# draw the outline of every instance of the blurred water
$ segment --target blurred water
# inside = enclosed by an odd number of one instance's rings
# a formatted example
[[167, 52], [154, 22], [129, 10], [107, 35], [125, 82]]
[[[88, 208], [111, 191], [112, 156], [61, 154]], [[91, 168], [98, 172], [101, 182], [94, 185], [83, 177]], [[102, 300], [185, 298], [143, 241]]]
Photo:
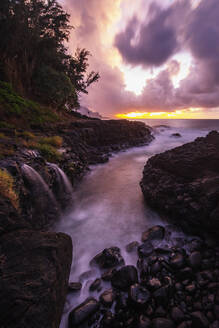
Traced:
[[[131, 255], [125, 252], [125, 246], [129, 243], [136, 240], [140, 242], [141, 233], [149, 227], [155, 224], [162, 224], [160, 217], [145, 204], [141, 190], [139, 185], [142, 175], [143, 168], [147, 160], [153, 155], [194, 140], [198, 136], [205, 136], [211, 128], [190, 128], [181, 126], [173, 127], [157, 126], [154, 131], [155, 140], [147, 146], [132, 149], [113, 155], [107, 164], [92, 166], [90, 173], [86, 176], [78, 187], [74, 194], [74, 204], [71, 211], [65, 215], [60, 223], [56, 228], [57, 231], [61, 231], [71, 235], [73, 242], [73, 251], [74, 255], [70, 279], [70, 281], [78, 281], [80, 274], [90, 269], [89, 262], [97, 253], [110, 246], [117, 246], [121, 248], [126, 264], [136, 264], [136, 255]], [[88, 287], [90, 283], [89, 279], [94, 279], [98, 274], [98, 272], [93, 272], [88, 280], [84, 281], [82, 292], [77, 296], [68, 295], [62, 322], [60, 327], [67, 328], [67, 313], [74, 307], [85, 299], [88, 295]], [[172, 133], [181, 133], [181, 138], [171, 137]]]

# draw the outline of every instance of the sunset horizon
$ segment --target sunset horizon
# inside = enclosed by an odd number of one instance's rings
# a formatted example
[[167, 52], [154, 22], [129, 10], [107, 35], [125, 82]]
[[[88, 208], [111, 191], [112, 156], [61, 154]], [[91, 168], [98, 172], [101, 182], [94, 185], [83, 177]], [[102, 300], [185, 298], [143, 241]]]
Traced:
[[[131, 118], [127, 113], [135, 112], [150, 113], [164, 112], [167, 114], [158, 115], [160, 119], [169, 117], [195, 119], [219, 118], [219, 81], [217, 76], [219, 64], [219, 51], [217, 45], [219, 34], [217, 19], [219, 12], [219, 3], [214, 0], [205, 1], [165, 0], [147, 1], [141, 0], [134, 3], [130, 0], [110, 0], [102, 2], [95, 0], [89, 1], [83, 0], [79, 3], [74, 0], [59, 0], [71, 15], [71, 22], [74, 27], [70, 36], [69, 52], [74, 52], [77, 47], [85, 47], [91, 52], [90, 67], [93, 71], [98, 71], [101, 77], [98, 83], [91, 86], [87, 95], [82, 95], [81, 104], [105, 117], [116, 118], [120, 116]], [[196, 113], [192, 112], [189, 108], [200, 108]], [[147, 118], [152, 116], [148, 113]]]

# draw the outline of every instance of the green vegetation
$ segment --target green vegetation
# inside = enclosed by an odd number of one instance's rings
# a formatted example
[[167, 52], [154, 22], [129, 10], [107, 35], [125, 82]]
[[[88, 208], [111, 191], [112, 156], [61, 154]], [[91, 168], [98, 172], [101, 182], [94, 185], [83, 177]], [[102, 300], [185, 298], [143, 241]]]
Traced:
[[35, 138], [34, 140], [26, 141], [23, 144], [25, 147], [38, 150], [41, 154], [42, 156], [46, 158], [47, 161], [55, 161], [55, 162], [59, 161], [63, 158], [62, 157], [61, 153], [58, 152], [56, 148], [62, 147], [61, 146], [63, 141], [61, 137], [57, 136], [52, 136], [54, 137], [45, 137]]
[[14, 180], [13, 178], [6, 170], [0, 169], [0, 194], [4, 197], [10, 200], [11, 204], [17, 209], [19, 208], [19, 198], [15, 190], [14, 189]]
[[29, 100], [20, 96], [15, 92], [10, 84], [5, 82], [0, 81], [0, 112], [2, 120], [0, 123], [0, 127], [13, 129], [15, 124], [10, 124], [6, 121], [13, 119], [17, 120], [22, 119], [22, 126], [25, 121], [29, 125], [36, 125], [41, 126], [45, 124], [58, 121], [58, 115], [53, 111], [45, 106], [41, 106], [37, 103]]
[[53, 136], [51, 137], [44, 137], [40, 138], [39, 143], [42, 144], [46, 144], [56, 147], [61, 147], [63, 143], [63, 139], [59, 136]]
[[[87, 93], [87, 87], [99, 79], [99, 74], [92, 71], [87, 74], [89, 53], [86, 49], [78, 49], [74, 56], [68, 53], [66, 45], [72, 26], [68, 25], [70, 16], [65, 12], [57, 0], [1, 0], [0, 3], [0, 75], [2, 80], [9, 82], [18, 93], [28, 98], [37, 100], [46, 105], [51, 105], [57, 109], [63, 108], [64, 105], [68, 105], [68, 108], [77, 108], [79, 105], [78, 97], [80, 93]], [[16, 95], [11, 94], [12, 89], [9, 84], [1, 85], [3, 91], [0, 95], [1, 103], [3, 100], [10, 114], [19, 115], [23, 115], [24, 109], [34, 110], [38, 110], [38, 106]]]
[[41, 155], [46, 158], [47, 161], [55, 162], [60, 161], [62, 157], [60, 153], [52, 146], [48, 144], [36, 144], [34, 148], [40, 151]]

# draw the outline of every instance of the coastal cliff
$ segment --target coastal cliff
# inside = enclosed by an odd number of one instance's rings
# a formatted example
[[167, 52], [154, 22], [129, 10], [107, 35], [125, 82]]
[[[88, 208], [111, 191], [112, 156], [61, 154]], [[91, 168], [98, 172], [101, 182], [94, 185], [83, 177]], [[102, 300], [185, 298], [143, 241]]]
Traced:
[[219, 223], [218, 219], [219, 209], [218, 197], [219, 193], [219, 153], [218, 149], [219, 143], [219, 133], [213, 130], [205, 137], [198, 138], [193, 142], [184, 145], [154, 156], [148, 160], [144, 168], [143, 177], [140, 184], [145, 198], [149, 205], [156, 209], [163, 215], [183, 228], [189, 233], [194, 232], [202, 233], [207, 232], [219, 236]]
[[53, 224], [57, 222], [62, 212], [72, 201], [71, 197], [72, 189], [69, 180], [73, 186], [78, 182], [89, 169], [89, 165], [106, 162], [113, 151], [118, 151], [130, 147], [148, 143], [153, 139], [150, 128], [139, 122], [117, 121], [111, 120], [107, 121], [71, 118], [69, 114], [69, 120], [42, 125], [34, 124], [25, 131], [20, 128], [16, 129], [2, 124], [0, 131], [2, 137], [0, 141], [1, 149], [4, 154], [0, 160], [0, 180], [1, 184], [0, 211], [0, 232], [1, 236], [0, 249], [0, 262], [1, 280], [0, 289], [2, 297], [0, 301], [0, 327], [7, 327], [51, 327], [58, 328], [60, 322], [68, 286], [68, 281], [72, 258], [72, 245], [71, 238], [61, 233], [48, 232]]

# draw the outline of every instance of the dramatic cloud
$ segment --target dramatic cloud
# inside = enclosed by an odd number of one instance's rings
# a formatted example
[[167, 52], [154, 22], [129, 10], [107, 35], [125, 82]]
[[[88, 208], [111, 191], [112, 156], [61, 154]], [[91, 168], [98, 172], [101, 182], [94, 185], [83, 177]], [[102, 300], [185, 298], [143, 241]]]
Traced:
[[151, 66], [159, 66], [167, 61], [174, 53], [180, 49], [180, 37], [181, 17], [184, 16], [190, 7], [188, 1], [181, 1], [166, 9], [162, 9], [157, 5], [151, 3], [148, 14], [144, 22], [140, 21], [135, 15], [128, 23], [125, 30], [117, 35], [115, 39], [115, 45], [118, 49], [126, 62], [134, 65]]
[[[91, 70], [99, 71], [101, 78], [99, 82], [90, 87], [88, 96], [83, 96], [81, 100], [82, 104], [106, 116], [110, 116], [120, 112], [126, 112], [132, 109], [157, 112], [164, 111], [171, 111], [193, 107], [214, 108], [219, 106], [219, 26], [218, 22], [219, 16], [219, 0], [177, 0], [173, 1], [167, 0], [142, 0], [136, 3], [131, 0], [62, 0], [67, 10], [71, 15], [71, 24], [75, 27], [71, 35], [70, 49], [73, 53], [77, 47], [84, 47], [91, 52], [92, 56], [89, 61]], [[145, 85], [142, 92], [139, 96], [126, 90], [124, 74], [124, 67], [141, 67], [145, 75]], [[174, 78], [179, 77], [183, 69], [183, 63], [180, 58], [180, 54], [186, 58], [192, 57], [192, 63], [189, 74], [184, 74], [177, 86], [173, 84]], [[155, 68], [155, 75], [149, 72]]]

